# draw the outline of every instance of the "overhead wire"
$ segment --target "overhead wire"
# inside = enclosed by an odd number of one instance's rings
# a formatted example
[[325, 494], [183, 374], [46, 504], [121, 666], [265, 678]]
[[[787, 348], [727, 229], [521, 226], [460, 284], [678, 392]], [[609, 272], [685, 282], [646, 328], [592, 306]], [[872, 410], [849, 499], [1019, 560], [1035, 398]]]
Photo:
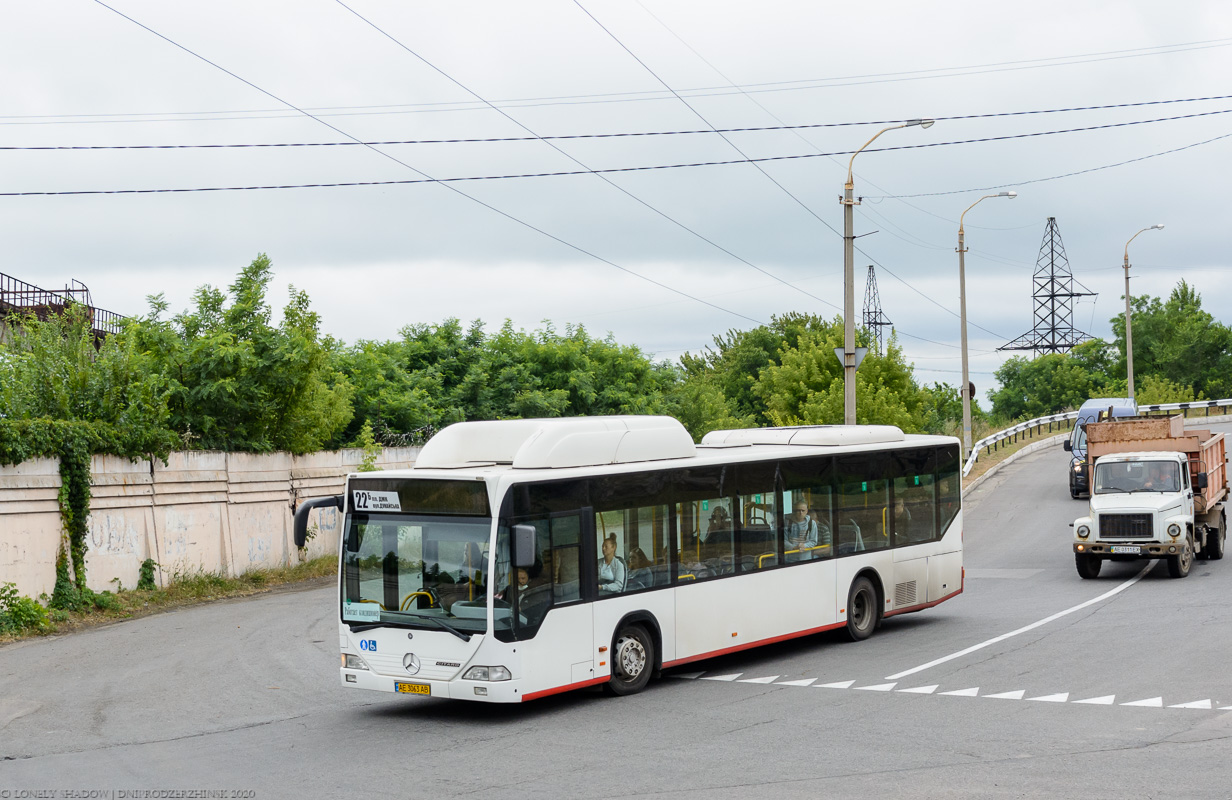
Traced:
[[605, 175], [594, 171], [587, 165], [551, 141], [542, 138], [527, 126], [503, 110], [487, 102], [477, 93], [453, 77], [367, 18], [360, 14], [341, 0], [335, 0], [338, 4], [405, 51], [472, 96], [488, 105], [511, 122], [546, 144], [554, 150], [580, 166], [623, 194], [669, 222], [725, 254], [788, 287], [796, 290], [823, 304], [839, 309], [824, 299], [812, 294], [733, 252], [616, 183]]
[[[125, 145], [56, 145], [0, 146], [0, 150], [126, 150], [336, 147], [499, 143], [626, 138], [644, 138], [735, 133], [797, 131], [846, 127], [879, 126], [900, 123], [906, 120], [874, 120], [788, 125], [775, 117], [779, 125], [724, 128], [610, 132], [602, 133], [488, 137], [458, 137], [452, 138], [367, 141], [231, 143], [155, 144]], [[1211, 96], [1138, 102], [934, 117], [934, 121], [959, 121], [1105, 110], [1232, 99], [1232, 95]], [[500, 107], [475, 94], [476, 98], [498, 113], [513, 121]], [[448, 76], [416, 53], [412, 53], [426, 64]], [[751, 101], [769, 113], [760, 103], [750, 97]], [[698, 54], [710, 67], [715, 67]]]
[[[683, 95], [705, 97], [729, 95], [732, 88], [741, 94], [832, 88], [873, 83], [942, 78], [1047, 67], [1065, 66], [1129, 58], [1146, 57], [1225, 47], [1232, 43], [1232, 37], [1138, 48], [952, 67], [823, 78], [799, 79], [738, 85], [729, 80], [727, 86], [690, 88], [679, 90]], [[671, 95], [661, 92], [610, 92], [587, 94], [493, 100], [496, 105], [514, 105], [521, 107], [663, 100], [673, 99]], [[90, 119], [103, 117], [181, 116], [195, 114], [271, 114], [281, 109], [255, 109], [251, 110], [52, 115], [7, 116], [0, 119], [37, 119], [50, 121], [29, 124], [54, 124], [68, 118], [84, 118], [88, 121], [129, 123], [138, 122], [192, 121], [243, 119], [268, 119], [272, 117], [210, 117], [186, 120]], [[418, 113], [478, 110], [473, 104], [460, 102], [350, 106], [304, 107], [308, 111], [352, 111], [358, 109], [379, 109], [368, 114]], [[294, 114], [283, 114], [276, 118], [294, 118]], [[338, 116], [323, 113], [316, 116]]]
[[[762, 322], [744, 314], [721, 307], [629, 269], [561, 238], [446, 183], [437, 181], [426, 173], [375, 147], [367, 146], [374, 152], [422, 176], [429, 181], [436, 182], [453, 192], [507, 219], [547, 237], [569, 248], [636, 277], [672, 292], [689, 298], [720, 311], [758, 324]], [[181, 50], [204, 62], [278, 102], [296, 110], [339, 134], [355, 141], [361, 141], [346, 132], [247, 80], [112, 7], [101, 0], [95, 0], [96, 3]]]

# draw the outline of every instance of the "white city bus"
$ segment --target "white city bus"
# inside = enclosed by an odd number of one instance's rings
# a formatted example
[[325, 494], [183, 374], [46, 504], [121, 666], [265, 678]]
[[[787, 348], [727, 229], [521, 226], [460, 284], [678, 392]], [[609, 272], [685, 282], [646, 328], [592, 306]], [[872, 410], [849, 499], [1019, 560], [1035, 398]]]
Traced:
[[960, 447], [951, 437], [908, 435], [891, 426], [814, 426], [712, 432], [697, 446], [678, 421], [665, 417], [623, 416], [461, 423], [446, 428], [428, 442], [411, 470], [351, 474], [343, 496], [306, 501], [297, 511], [295, 536], [302, 543], [310, 509], [328, 504], [344, 508], [338, 606], [343, 686], [426, 696], [515, 703], [600, 683], [617, 695], [637, 692], [658, 670], [782, 640], [842, 627], [855, 641], [869, 636], [885, 617], [932, 607], [963, 589]]

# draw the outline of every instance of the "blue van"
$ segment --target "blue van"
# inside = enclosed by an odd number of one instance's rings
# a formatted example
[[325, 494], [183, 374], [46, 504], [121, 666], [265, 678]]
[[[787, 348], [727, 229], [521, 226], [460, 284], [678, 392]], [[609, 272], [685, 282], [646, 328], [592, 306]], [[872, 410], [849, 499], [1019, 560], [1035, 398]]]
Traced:
[[1085, 493], [1089, 493], [1089, 477], [1087, 461], [1085, 425], [1089, 422], [1104, 419], [1137, 416], [1136, 402], [1131, 398], [1093, 398], [1083, 403], [1079, 410], [1071, 436], [1063, 445], [1065, 450], [1071, 452], [1072, 456], [1068, 471], [1071, 497], [1076, 499]]

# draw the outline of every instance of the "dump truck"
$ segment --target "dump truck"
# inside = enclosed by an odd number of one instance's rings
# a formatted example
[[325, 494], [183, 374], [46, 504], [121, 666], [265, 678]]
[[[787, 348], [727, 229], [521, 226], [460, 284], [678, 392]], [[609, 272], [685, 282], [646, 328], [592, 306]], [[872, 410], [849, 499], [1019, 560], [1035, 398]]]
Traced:
[[1088, 468], [1090, 479], [1089, 515], [1075, 519], [1073, 549], [1077, 571], [1082, 578], [1097, 578], [1104, 560], [1166, 559], [1171, 578], [1188, 576], [1194, 558], [1216, 560], [1223, 558], [1226, 535], [1227, 468], [1224, 433], [1184, 428], [1183, 416], [1170, 417], [1137, 417], [1087, 423], [1086, 429]]

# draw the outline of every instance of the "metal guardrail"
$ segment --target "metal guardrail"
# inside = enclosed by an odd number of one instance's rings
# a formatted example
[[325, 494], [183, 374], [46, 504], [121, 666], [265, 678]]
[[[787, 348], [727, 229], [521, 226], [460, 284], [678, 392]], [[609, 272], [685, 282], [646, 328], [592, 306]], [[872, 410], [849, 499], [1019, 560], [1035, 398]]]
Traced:
[[45, 320], [49, 315], [62, 313], [71, 303], [85, 306], [93, 330], [97, 336], [118, 333], [127, 318], [120, 314], [93, 306], [89, 290], [84, 284], [59, 290], [47, 290], [0, 272], [0, 316], [10, 313], [28, 313]]
[[[1047, 425], [1051, 428], [1053, 424], [1075, 419], [1078, 411], [1070, 411], [1028, 420], [984, 438], [974, 443], [970, 454], [963, 468], [962, 475], [966, 477], [977, 461], [981, 451], [998, 445], [1002, 442], [1033, 429]], [[1184, 411], [1198, 409], [1206, 409], [1209, 417], [1210, 409], [1215, 408], [1232, 406], [1232, 398], [1218, 400], [1198, 401], [1138, 406], [1139, 415], [1162, 411]]]

